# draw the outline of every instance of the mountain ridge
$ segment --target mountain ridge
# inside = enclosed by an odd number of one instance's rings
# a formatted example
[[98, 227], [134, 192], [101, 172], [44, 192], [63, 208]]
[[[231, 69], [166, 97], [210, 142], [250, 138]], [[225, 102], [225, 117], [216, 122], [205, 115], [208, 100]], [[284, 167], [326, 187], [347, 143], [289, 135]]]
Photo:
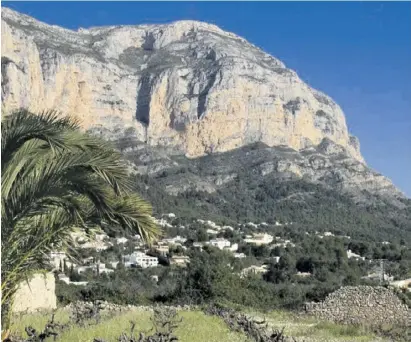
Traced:
[[[270, 146], [285, 144], [298, 149], [319, 144], [325, 136], [345, 147], [354, 158], [362, 160], [357, 139], [348, 134], [343, 112], [332, 99], [304, 83], [293, 70], [287, 69], [283, 63], [235, 34], [226, 32], [214, 25], [193, 21], [178, 21], [171, 24], [103, 27], [74, 31], [47, 25], [8, 9], [2, 9], [3, 39], [3, 55], [32, 75], [26, 83], [34, 85], [30, 90], [20, 88], [13, 83], [15, 78], [28, 79], [11, 64], [5, 66], [4, 75], [18, 73], [10, 78], [8, 88], [3, 93], [3, 100], [9, 109], [24, 104], [33, 107], [48, 107], [59, 105], [65, 113], [84, 112], [80, 116], [85, 127], [114, 125], [135, 128], [137, 137], [151, 145], [171, 145], [194, 157], [210, 152], [221, 152], [262, 140]], [[128, 94], [131, 89], [136, 89], [133, 95], [121, 96], [121, 92]], [[65, 79], [66, 85], [59, 84]]]
[[[162, 147], [170, 155], [180, 154], [190, 158], [197, 158], [205, 155], [225, 153], [260, 142], [275, 150], [285, 145], [295, 151], [300, 164], [287, 160], [282, 167], [295, 176], [309, 178], [314, 182], [337, 184], [341, 191], [355, 192], [355, 196], [364, 191], [386, 196], [395, 201], [406, 196], [386, 178], [367, 167], [361, 154], [359, 140], [349, 133], [342, 110], [330, 97], [304, 83], [293, 70], [287, 69], [283, 63], [237, 35], [223, 30], [212, 24], [188, 20], [164, 24], [80, 28], [76, 31], [42, 23], [35, 19], [3, 7], [2, 12], [2, 102], [6, 111], [21, 107], [37, 110], [56, 108], [67, 114], [76, 115], [82, 122], [85, 130], [121, 144], [126, 143], [126, 155], [137, 163], [135, 168], [142, 169], [135, 157], [135, 145], [144, 146], [154, 152]], [[303, 156], [308, 150], [324, 151], [327, 167], [311, 169], [311, 161]], [[338, 164], [337, 154], [343, 155], [344, 162]], [[363, 171], [352, 173], [352, 167]], [[167, 165], [167, 157], [161, 160]]]

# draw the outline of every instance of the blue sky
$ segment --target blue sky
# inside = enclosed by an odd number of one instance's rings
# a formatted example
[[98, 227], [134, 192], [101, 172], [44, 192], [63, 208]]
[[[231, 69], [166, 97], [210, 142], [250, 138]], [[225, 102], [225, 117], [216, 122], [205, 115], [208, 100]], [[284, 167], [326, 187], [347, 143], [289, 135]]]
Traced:
[[25, 2], [2, 1], [4, 5], [34, 17], [45, 22], [73, 29], [80, 27], [120, 24], [160, 23], [183, 19], [199, 20], [209, 22], [240, 35], [269, 53], [280, 59], [289, 67], [297, 71], [301, 78], [312, 86], [330, 95], [344, 110], [350, 132], [360, 138], [362, 153], [370, 166], [387, 176], [410, 197], [411, 193], [411, 2], [211, 2]]

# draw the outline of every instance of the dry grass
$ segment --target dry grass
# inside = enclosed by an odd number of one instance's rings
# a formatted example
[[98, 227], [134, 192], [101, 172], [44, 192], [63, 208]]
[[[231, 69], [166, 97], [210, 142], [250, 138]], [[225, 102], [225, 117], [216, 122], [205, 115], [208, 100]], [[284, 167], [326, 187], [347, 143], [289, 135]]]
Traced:
[[322, 341], [327, 342], [333, 341], [346, 342], [359, 342], [382, 341], [372, 333], [365, 327], [361, 327], [335, 324], [330, 322], [321, 321], [311, 317], [303, 317], [284, 311], [274, 311], [264, 314], [248, 311], [249, 315], [262, 318], [265, 317], [268, 324], [275, 329], [282, 329], [284, 326], [286, 335], [295, 337], [298, 340], [307, 341], [314, 341], [318, 342]]
[[[360, 342], [383, 341], [363, 327], [345, 326], [322, 321], [307, 317], [300, 317], [286, 311], [274, 311], [264, 314], [247, 310], [242, 310], [250, 316], [261, 318], [265, 317], [270, 327], [281, 330], [285, 326], [285, 334], [306, 342]], [[96, 337], [102, 338], [108, 341], [114, 341], [123, 332], [129, 332], [130, 326], [130, 321], [136, 322], [135, 332], [148, 332], [152, 326], [150, 319], [152, 314], [146, 311], [134, 311], [126, 313], [110, 318], [103, 318], [101, 323], [84, 327], [72, 326], [58, 337], [59, 342], [90, 342]], [[219, 317], [206, 315], [199, 311], [186, 311], [178, 313], [184, 319], [174, 333], [181, 342], [248, 342], [244, 335], [230, 331], [223, 321]], [[51, 316], [44, 314], [29, 314], [14, 318], [11, 331], [18, 332], [24, 336], [24, 327], [30, 325], [37, 329], [42, 329]], [[67, 312], [60, 310], [56, 312], [55, 321], [65, 323], [70, 320]]]
[[[102, 338], [108, 341], [115, 341], [122, 332], [129, 332], [130, 326], [130, 321], [135, 321], [136, 325], [135, 332], [146, 332], [150, 330], [152, 326], [150, 321], [151, 313], [142, 311], [135, 311], [122, 314], [118, 316], [104, 320], [100, 324], [83, 327], [71, 327], [59, 336], [58, 341], [63, 342], [70, 342], [74, 341], [83, 342], [90, 342], [96, 337]], [[243, 335], [229, 331], [228, 327], [219, 318], [204, 315], [202, 312], [187, 312], [178, 313], [184, 319], [175, 332], [181, 342], [220, 342], [224, 341], [231, 342], [246, 342], [247, 340]], [[37, 329], [42, 329], [50, 317], [49, 315], [39, 314], [33, 314], [14, 319], [11, 331], [18, 332], [24, 336], [24, 327], [30, 325]], [[68, 322], [68, 314], [58, 310], [55, 320], [62, 323]]]

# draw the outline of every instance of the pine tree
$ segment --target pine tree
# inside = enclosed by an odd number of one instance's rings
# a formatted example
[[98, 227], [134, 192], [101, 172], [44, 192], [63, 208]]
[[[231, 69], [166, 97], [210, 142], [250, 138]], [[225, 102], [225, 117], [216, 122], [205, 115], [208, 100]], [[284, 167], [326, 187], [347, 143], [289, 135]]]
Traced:
[[66, 274], [68, 270], [67, 264], [66, 263], [66, 259], [64, 259], [63, 262], [63, 273]]

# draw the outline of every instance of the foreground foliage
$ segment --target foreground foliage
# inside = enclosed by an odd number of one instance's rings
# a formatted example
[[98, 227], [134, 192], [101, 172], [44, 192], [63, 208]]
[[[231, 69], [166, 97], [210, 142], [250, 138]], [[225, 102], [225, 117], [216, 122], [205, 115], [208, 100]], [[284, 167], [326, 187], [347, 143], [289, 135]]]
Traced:
[[109, 144], [99, 139], [80, 132], [78, 123], [68, 117], [60, 117], [54, 111], [37, 115], [24, 109], [3, 117], [1, 129], [1, 171], [2, 195], [1, 215], [2, 255], [1, 274], [2, 284], [1, 319], [3, 329], [7, 329], [9, 316], [14, 294], [19, 283], [29, 278], [32, 273], [47, 267], [48, 253], [54, 250], [69, 249], [71, 240], [70, 234], [78, 227], [90, 232], [102, 227], [108, 230], [129, 230], [149, 242], [158, 235], [159, 231], [151, 216], [151, 206], [137, 195], [131, 193], [126, 164], [121, 157]]

